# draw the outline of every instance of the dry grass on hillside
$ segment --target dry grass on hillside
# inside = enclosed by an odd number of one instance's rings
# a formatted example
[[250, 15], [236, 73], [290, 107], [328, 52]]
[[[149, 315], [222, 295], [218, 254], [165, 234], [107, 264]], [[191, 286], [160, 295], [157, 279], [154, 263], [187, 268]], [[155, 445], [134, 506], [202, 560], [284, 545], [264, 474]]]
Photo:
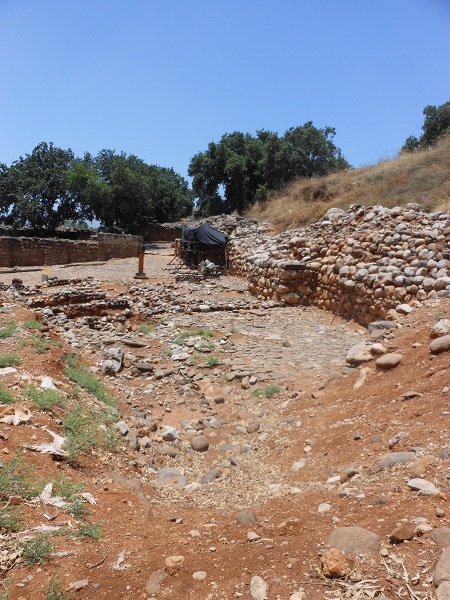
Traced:
[[330, 207], [345, 208], [354, 203], [370, 206], [374, 205], [397, 206], [412, 202], [420, 203], [429, 211], [450, 211], [450, 136], [446, 136], [435, 148], [415, 153], [402, 154], [391, 160], [386, 160], [374, 165], [338, 173], [323, 177], [297, 180], [280, 193], [274, 195], [265, 203], [255, 204], [247, 214], [262, 220], [270, 222], [276, 230], [281, 231], [309, 223], [323, 216]]

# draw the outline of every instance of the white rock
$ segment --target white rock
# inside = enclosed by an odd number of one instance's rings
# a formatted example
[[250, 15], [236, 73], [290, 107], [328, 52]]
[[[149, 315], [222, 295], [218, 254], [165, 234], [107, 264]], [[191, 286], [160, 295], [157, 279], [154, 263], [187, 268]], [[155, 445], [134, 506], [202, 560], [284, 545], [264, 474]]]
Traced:
[[410, 314], [413, 310], [413, 309], [410, 305], [406, 304], [401, 304], [396, 307], [396, 311], [402, 314]]
[[57, 390], [57, 386], [52, 378], [48, 376], [44, 376], [43, 378], [42, 376], [42, 381], [40, 386], [42, 389], [49, 390]]
[[267, 594], [268, 590], [268, 586], [264, 580], [258, 576], [253, 576], [250, 585], [250, 596], [255, 600], [267, 600], [268, 598]]
[[418, 490], [420, 494], [429, 495], [438, 495], [440, 492], [438, 488], [432, 483], [424, 479], [419, 478], [415, 478], [408, 481], [407, 484], [412, 490]]
[[318, 512], [319, 514], [323, 514], [329, 512], [332, 508], [332, 506], [330, 504], [326, 503], [321, 503], [318, 508]]

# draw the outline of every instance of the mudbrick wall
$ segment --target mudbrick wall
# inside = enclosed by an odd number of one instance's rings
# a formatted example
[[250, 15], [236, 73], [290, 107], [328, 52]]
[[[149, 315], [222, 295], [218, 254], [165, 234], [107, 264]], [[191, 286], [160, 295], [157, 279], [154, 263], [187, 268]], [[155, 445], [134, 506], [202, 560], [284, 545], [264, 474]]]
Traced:
[[280, 301], [289, 305], [314, 305], [366, 325], [379, 318], [389, 318], [389, 311], [409, 311], [411, 306], [434, 298], [450, 296], [450, 215], [445, 213], [426, 213], [419, 204], [409, 204], [405, 207], [386, 208], [381, 206], [367, 207], [352, 205], [348, 210], [330, 209], [324, 218], [310, 226], [285, 232], [275, 237], [269, 237], [261, 226], [256, 224], [237, 228], [228, 241], [231, 273], [248, 278], [250, 292], [267, 301]]
[[137, 256], [142, 248], [142, 237], [116, 234], [98, 234], [97, 240], [81, 241], [76, 241], [60, 239], [52, 239], [21, 237], [0, 237], [0, 267], [33, 266], [75, 263], [82, 262], [104, 261], [113, 258], [125, 258]]

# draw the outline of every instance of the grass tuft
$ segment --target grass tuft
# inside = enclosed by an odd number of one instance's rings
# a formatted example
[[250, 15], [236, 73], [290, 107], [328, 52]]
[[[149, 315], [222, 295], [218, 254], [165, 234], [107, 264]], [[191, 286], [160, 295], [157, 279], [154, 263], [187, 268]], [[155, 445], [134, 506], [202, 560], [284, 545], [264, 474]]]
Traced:
[[20, 514], [20, 509], [7, 506], [0, 508], [0, 532], [16, 531], [20, 530], [22, 524], [22, 520]]
[[23, 550], [23, 555], [25, 562], [28, 566], [32, 566], [36, 564], [42, 564], [48, 562], [49, 559], [54, 547], [54, 545], [48, 534], [41, 534], [32, 539], [23, 541], [20, 544]]
[[0, 354], [0, 368], [13, 367], [18, 365], [21, 364], [21, 358], [15, 353], [7, 353], [3, 354]]
[[5, 339], [12, 336], [15, 332], [17, 329], [17, 325], [14, 321], [10, 320], [5, 323], [5, 324], [4, 328], [0, 329], [0, 339]]
[[96, 411], [86, 407], [78, 406], [70, 411], [62, 420], [67, 440], [67, 450], [71, 459], [76, 460], [80, 455], [85, 454], [94, 449], [101, 447], [109, 449], [113, 449], [117, 441], [117, 435], [113, 426], [113, 418], [105, 411]]
[[48, 410], [52, 411], [54, 408], [64, 406], [67, 402], [66, 398], [56, 390], [45, 390], [34, 385], [28, 385], [25, 391], [26, 396], [30, 399], [36, 407], [42, 410]]
[[271, 383], [264, 388], [262, 389], [258, 388], [254, 390], [253, 395], [253, 396], [258, 397], [256, 398], [261, 397], [270, 398], [276, 395], [280, 392], [280, 387]]
[[116, 407], [117, 403], [109, 394], [106, 388], [98, 378], [87, 369], [85, 365], [81, 364], [78, 355], [73, 354], [69, 354], [66, 359], [68, 367], [66, 368], [65, 372], [69, 379], [98, 399], [101, 402], [109, 406]]
[[35, 319], [31, 318], [24, 321], [22, 325], [25, 329], [29, 329], [38, 331], [42, 331], [43, 325], [42, 323], [41, 323]]
[[9, 390], [5, 389], [3, 385], [1, 383], [0, 386], [0, 403], [1, 405], [10, 404], [15, 402], [15, 398], [13, 394]]

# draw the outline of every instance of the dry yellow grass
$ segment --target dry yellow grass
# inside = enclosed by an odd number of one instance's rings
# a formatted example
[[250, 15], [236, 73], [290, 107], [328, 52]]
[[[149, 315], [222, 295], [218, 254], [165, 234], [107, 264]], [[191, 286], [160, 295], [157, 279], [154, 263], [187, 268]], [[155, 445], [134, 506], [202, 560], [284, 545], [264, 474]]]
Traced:
[[246, 214], [271, 223], [278, 232], [312, 222], [323, 216], [329, 208], [336, 207], [344, 209], [354, 203], [368, 206], [381, 205], [390, 207], [404, 205], [409, 202], [419, 203], [428, 211], [450, 212], [450, 136], [447, 136], [431, 149], [414, 153], [402, 154], [391, 160], [384, 160], [377, 164], [334, 174], [325, 177], [296, 180], [281, 192], [272, 195], [266, 202], [255, 204]]

